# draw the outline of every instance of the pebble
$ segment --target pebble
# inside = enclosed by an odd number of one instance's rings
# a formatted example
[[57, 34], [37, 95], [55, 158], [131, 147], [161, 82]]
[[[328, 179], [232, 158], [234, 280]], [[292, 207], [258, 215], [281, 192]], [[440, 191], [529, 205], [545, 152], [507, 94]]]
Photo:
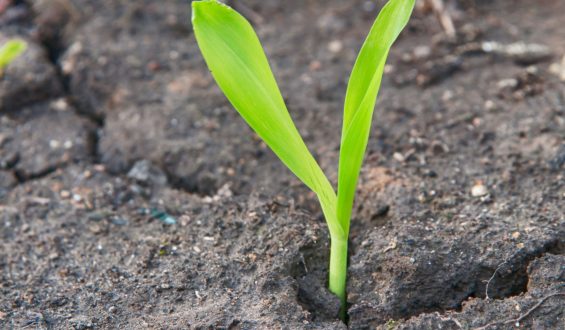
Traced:
[[69, 105], [66, 99], [62, 98], [59, 98], [51, 103], [53, 108], [58, 111], [66, 111], [69, 109]]
[[556, 62], [550, 65], [549, 70], [549, 71], [557, 76], [558, 76], [561, 81], [565, 81], [565, 55], [564, 55], [561, 60], [560, 62]]
[[55, 149], [59, 148], [60, 144], [60, 142], [56, 140], [50, 140], [49, 143], [49, 145], [51, 149]]
[[127, 175], [130, 178], [142, 183], [157, 185], [164, 185], [168, 182], [165, 174], [158, 167], [153, 165], [150, 161], [146, 160], [141, 160], [136, 162], [130, 170]]
[[493, 111], [497, 110], [497, 106], [495, 102], [491, 100], [486, 100], [484, 106], [487, 111]]
[[471, 190], [471, 195], [474, 197], [480, 197], [484, 196], [488, 194], [488, 190], [486, 186], [480, 182], [479, 182], [473, 186]]
[[486, 41], [481, 44], [482, 50], [486, 53], [493, 53], [513, 60], [522, 64], [531, 64], [545, 60], [551, 57], [552, 53], [550, 48], [546, 45], [518, 42], [507, 44], [502, 44], [495, 41]]
[[320, 61], [315, 60], [311, 62], [310, 62], [309, 66], [309, 70], [312, 71], [319, 71], [317, 70], [321, 69], [322, 65]]
[[396, 161], [400, 162], [404, 162], [405, 161], [405, 157], [400, 153], [399, 152], [395, 152], [393, 155], [393, 157]]
[[342, 42], [338, 40], [334, 40], [329, 43], [328, 46], [329, 51], [333, 53], [337, 53], [341, 51], [343, 47], [343, 46]]
[[89, 229], [93, 234], [97, 234], [101, 232], [102, 230], [100, 226], [98, 225], [93, 225], [89, 227]]
[[424, 59], [430, 56], [431, 52], [430, 46], [422, 45], [420, 46], [415, 47], [413, 52], [414, 54], [414, 58], [417, 60]]
[[505, 89], [514, 88], [518, 86], [518, 80], [514, 78], [506, 78], [508, 79], [503, 79], [497, 82], [497, 87], [502, 90], [503, 89]]

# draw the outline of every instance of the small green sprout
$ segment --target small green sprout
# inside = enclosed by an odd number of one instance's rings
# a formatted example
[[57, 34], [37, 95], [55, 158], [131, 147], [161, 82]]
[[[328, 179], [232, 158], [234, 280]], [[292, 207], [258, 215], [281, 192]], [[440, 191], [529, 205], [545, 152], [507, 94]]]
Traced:
[[372, 27], [361, 49], [350, 76], [345, 99], [338, 177], [337, 194], [326, 176], [306, 146], [291, 118], [282, 97], [260, 42], [250, 23], [233, 9], [214, 0], [192, 1], [192, 21], [197, 42], [208, 66], [219, 87], [246, 122], [296, 176], [317, 195], [329, 229], [331, 240], [329, 274], [329, 290], [340, 298], [341, 304], [340, 318], [345, 319], [346, 303], [346, 284], [348, 239], [352, 209], [356, 187], [370, 132], [371, 122], [387, 56], [391, 46], [407, 23], [413, 9], [415, 0], [390, 0], [382, 9]]
[[0, 75], [5, 67], [12, 62], [12, 61], [23, 53], [27, 47], [27, 45], [23, 40], [13, 39], [15, 40], [10, 40], [4, 45], [0, 49]]

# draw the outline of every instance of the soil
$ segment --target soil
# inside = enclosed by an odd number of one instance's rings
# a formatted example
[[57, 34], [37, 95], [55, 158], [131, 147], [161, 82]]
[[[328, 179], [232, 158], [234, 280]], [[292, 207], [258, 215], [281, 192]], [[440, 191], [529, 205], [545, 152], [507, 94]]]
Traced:
[[[329, 236], [314, 195], [301, 185], [234, 112], [208, 73], [191, 32], [188, 1], [53, 0], [49, 1], [0, 0], [0, 44], [12, 36], [26, 39], [29, 50], [7, 67], [0, 78], [0, 328], [15, 329], [395, 329], [563, 329], [565, 289], [565, 49], [565, 2], [547, 0], [445, 1], [458, 35], [448, 38], [434, 14], [419, 6], [406, 30], [391, 51], [361, 177], [351, 229], [347, 325], [338, 319], [339, 302], [326, 288]], [[290, 111], [309, 148], [335, 183], [342, 105], [348, 76], [357, 52], [383, 1], [251, 1], [230, 2], [252, 21], [264, 45]]]

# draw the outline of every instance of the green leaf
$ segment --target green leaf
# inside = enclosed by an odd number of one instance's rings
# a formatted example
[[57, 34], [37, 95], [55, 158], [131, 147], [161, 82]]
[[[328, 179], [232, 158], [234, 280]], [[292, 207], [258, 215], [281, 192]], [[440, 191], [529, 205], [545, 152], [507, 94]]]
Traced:
[[391, 0], [382, 9], [372, 27], [363, 45], [353, 68], [348, 84], [345, 101], [339, 164], [337, 218], [344, 232], [348, 233], [352, 207], [358, 178], [370, 132], [372, 116], [381, 82], [386, 59], [391, 46], [406, 25], [413, 9], [415, 0]]
[[249, 125], [263, 140], [292, 172], [313, 191], [317, 194], [332, 235], [342, 235], [341, 228], [337, 223], [335, 206], [336, 202], [336, 195], [329, 181], [305, 145], [289, 114], [258, 38], [249, 22], [241, 15], [229, 7], [216, 1], [193, 1], [192, 6], [192, 21], [197, 42], [211, 72], [220, 88], [234, 107]]
[[27, 46], [25, 42], [21, 40], [9, 40], [0, 50], [0, 70], [1, 70], [14, 60], [17, 57], [22, 54], [25, 50]]

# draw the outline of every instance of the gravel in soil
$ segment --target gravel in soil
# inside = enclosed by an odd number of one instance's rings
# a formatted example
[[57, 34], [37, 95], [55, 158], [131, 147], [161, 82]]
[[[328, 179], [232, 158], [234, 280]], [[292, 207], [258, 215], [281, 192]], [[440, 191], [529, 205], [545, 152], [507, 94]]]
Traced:
[[[201, 59], [189, 26], [186, 2], [61, 0], [34, 4], [16, 1], [0, 12], [1, 37], [18, 36], [27, 39], [31, 49], [0, 77], [0, 327], [69, 329], [110, 328], [264, 328], [346, 329], [336, 317], [339, 303], [326, 289], [329, 236], [315, 199], [249, 130], [216, 88]], [[535, 7], [526, 1], [458, 2], [450, 9], [458, 34], [453, 40], [445, 36], [435, 17], [420, 7], [392, 51], [378, 104], [352, 222], [348, 291], [349, 329], [510, 329], [514, 328], [559, 329], [563, 326], [565, 164], [565, 85], [554, 69], [565, 53], [565, 31], [560, 28], [565, 8], [559, 1], [543, 1]], [[292, 115], [312, 152], [335, 183], [341, 110], [348, 75], [358, 48], [383, 1], [331, 1], [248, 1], [231, 3], [252, 20], [264, 45]]]

